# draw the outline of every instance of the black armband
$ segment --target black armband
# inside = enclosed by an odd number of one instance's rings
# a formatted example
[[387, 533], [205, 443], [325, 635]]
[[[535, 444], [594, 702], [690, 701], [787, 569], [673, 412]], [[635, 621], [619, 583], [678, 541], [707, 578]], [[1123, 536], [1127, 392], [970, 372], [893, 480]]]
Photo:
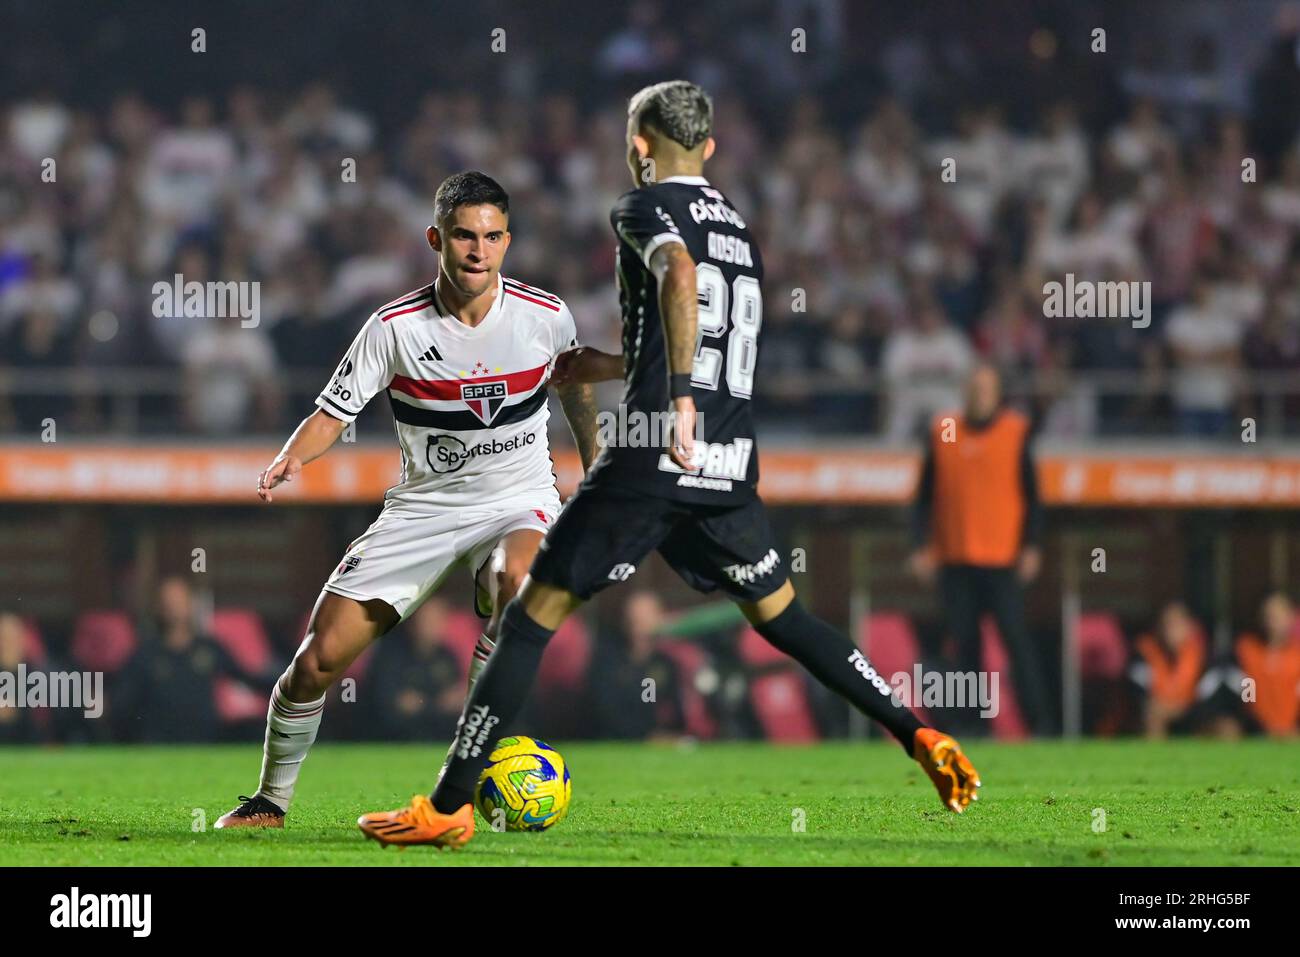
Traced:
[[683, 397], [689, 397], [692, 395], [691, 386], [691, 373], [675, 373], [669, 375], [669, 391], [671, 400]]

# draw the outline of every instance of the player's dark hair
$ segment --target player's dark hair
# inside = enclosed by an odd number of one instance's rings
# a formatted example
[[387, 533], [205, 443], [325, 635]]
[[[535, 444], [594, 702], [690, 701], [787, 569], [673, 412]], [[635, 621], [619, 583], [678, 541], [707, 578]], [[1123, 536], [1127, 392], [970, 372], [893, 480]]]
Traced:
[[493, 204], [504, 214], [509, 214], [509, 195], [495, 180], [480, 171], [466, 171], [448, 176], [437, 189], [434, 200], [434, 222], [440, 226], [459, 206]]
[[694, 149], [712, 134], [713, 108], [711, 99], [700, 86], [686, 80], [674, 80], [647, 86], [634, 95], [629, 102], [628, 115], [634, 122], [636, 128], [650, 127], [687, 149]]

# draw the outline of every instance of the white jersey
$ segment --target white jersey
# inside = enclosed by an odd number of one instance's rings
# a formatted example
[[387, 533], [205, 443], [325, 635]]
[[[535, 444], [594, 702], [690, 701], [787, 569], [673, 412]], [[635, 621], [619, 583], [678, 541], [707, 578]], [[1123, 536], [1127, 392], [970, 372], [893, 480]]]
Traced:
[[564, 302], [550, 293], [498, 276], [495, 300], [480, 325], [470, 328], [450, 313], [431, 284], [387, 304], [369, 317], [316, 404], [332, 415], [350, 423], [375, 393], [386, 388], [403, 457], [400, 481], [385, 494], [385, 503], [435, 512], [450, 508], [557, 508], [559, 504], [547, 435], [549, 412], [545, 387], [555, 356], [577, 344], [574, 319]]

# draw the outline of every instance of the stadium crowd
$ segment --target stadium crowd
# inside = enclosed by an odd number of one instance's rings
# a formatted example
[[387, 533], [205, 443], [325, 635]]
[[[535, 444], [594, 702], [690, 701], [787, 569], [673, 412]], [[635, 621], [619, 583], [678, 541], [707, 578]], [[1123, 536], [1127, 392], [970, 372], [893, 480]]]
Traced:
[[[769, 30], [756, 48], [751, 26], [717, 51], [708, 46], [709, 13], [693, 7], [683, 30], [664, 4], [635, 3], [624, 26], [597, 45], [588, 70], [547, 79], [544, 95], [493, 76], [476, 60], [453, 88], [413, 78], [404, 116], [376, 115], [328, 79], [308, 79], [293, 90], [241, 83], [215, 90], [117, 92], [101, 106], [38, 89], [0, 104], [0, 430], [32, 435], [47, 417], [69, 418], [81, 435], [120, 431], [217, 435], [279, 431], [298, 418], [370, 310], [429, 280], [432, 260], [423, 238], [435, 185], [452, 170], [483, 168], [512, 192], [514, 238], [506, 271], [567, 298], [585, 342], [616, 349], [617, 318], [608, 209], [629, 184], [623, 158], [624, 94], [642, 79], [682, 73], [715, 85], [718, 151], [709, 173], [758, 228], [767, 269], [761, 420], [766, 427], [911, 438], [929, 413], [957, 402], [959, 385], [977, 356], [995, 360], [1033, 407], [1043, 434], [1069, 437], [1164, 430], [1200, 437], [1226, 436], [1243, 413], [1295, 420], [1296, 395], [1267, 397], [1258, 373], [1300, 371], [1300, 151], [1295, 98], [1277, 95], [1300, 82], [1292, 21], [1261, 43], [1248, 93], [1234, 101], [1212, 82], [1212, 61], [1145, 74], [1118, 56], [1111, 67], [1066, 68], [1064, 40], [1042, 35], [998, 61], [960, 38], [961, 20], [941, 42], [903, 31], [866, 56], [836, 47], [805, 70], [776, 55], [787, 33]], [[1150, 327], [1119, 320], [1044, 318], [1043, 284], [1071, 273], [1079, 280], [1151, 282]], [[259, 282], [257, 320], [181, 314], [153, 290], [178, 275], [186, 282]], [[16, 376], [62, 369], [122, 373], [115, 379]], [[124, 419], [109, 399], [122, 390], [144, 395]], [[835, 20], [849, 11], [827, 2], [810, 6]], [[771, 61], [751, 87], [734, 81]], [[1024, 85], [999, 96], [1009, 70]]]

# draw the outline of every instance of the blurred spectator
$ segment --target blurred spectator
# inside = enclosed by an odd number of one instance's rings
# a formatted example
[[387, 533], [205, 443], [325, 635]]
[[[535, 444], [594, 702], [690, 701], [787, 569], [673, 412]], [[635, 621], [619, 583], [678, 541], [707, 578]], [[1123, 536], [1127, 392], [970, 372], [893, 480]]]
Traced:
[[[470, 165], [495, 173], [515, 197], [509, 271], [568, 298], [585, 341], [608, 348], [617, 332], [609, 210], [624, 182], [625, 92], [641, 82], [683, 72], [707, 84], [716, 97], [718, 152], [709, 173], [761, 235], [766, 274], [763, 352], [781, 373], [778, 397], [759, 396], [765, 419], [800, 423], [800, 433], [853, 431], [906, 439], [934, 407], [951, 403], [974, 343], [1011, 375], [1052, 368], [1034, 383], [1040, 408], [1056, 403], [1055, 434], [1172, 432], [1168, 386], [1182, 432], [1215, 435], [1236, 396], [1224, 401], [1225, 363], [1242, 342], [1223, 320], [1232, 315], [1243, 335], [1274, 300], [1289, 317], [1300, 288], [1294, 253], [1300, 222], [1300, 158], [1289, 88], [1300, 7], [1281, 7], [1271, 35], [1264, 15], [1234, 17], [1217, 36], [1180, 32], [1180, 46], [1136, 65], [1119, 56], [1088, 70], [1030, 49], [969, 44], [963, 20], [877, 13], [878, 42], [823, 45], [814, 70], [773, 66], [773, 26], [788, 19], [782, 5], [761, 5], [739, 30], [719, 9], [642, 0], [611, 21], [598, 4], [577, 4], [568, 35], [594, 55], [575, 69], [559, 71], [521, 54], [505, 72], [463, 50], [448, 65], [465, 89], [429, 91], [405, 73], [343, 87], [324, 77], [355, 75], [372, 51], [342, 16], [299, 40], [329, 53], [330, 68], [288, 87], [232, 67], [225, 86], [190, 95], [122, 66], [139, 93], [51, 93], [20, 57], [3, 68], [29, 93], [11, 98], [0, 135], [0, 367], [37, 364], [58, 392], [77, 367], [202, 366], [208, 384], [231, 372], [209, 403], [178, 402], [124, 376], [77, 410], [98, 429], [282, 431], [373, 307], [428, 280], [434, 265], [422, 235], [434, 186], [447, 174]], [[180, 273], [185, 281], [262, 281], [265, 334], [228, 342], [190, 317], [155, 314], [146, 291]], [[1070, 271], [1079, 279], [1152, 282], [1152, 331], [1113, 322], [1047, 323], [1041, 315], [1041, 284]], [[1166, 316], [1205, 310], [1191, 288], [1211, 277], [1213, 323], [1184, 321], [1166, 336]], [[34, 322], [26, 352], [7, 337], [32, 313], [56, 315], [51, 347], [46, 318]], [[0, 382], [0, 421], [11, 424], [18, 401], [14, 377]], [[817, 23], [850, 25], [846, 6], [816, 3]], [[278, 368], [289, 400], [277, 406], [258, 382]], [[809, 311], [783, 324], [792, 290], [803, 290]], [[1241, 158], [1257, 159], [1257, 181], [1242, 182]], [[1033, 90], [1008, 89], [1005, 76], [1028, 77]], [[130, 13], [115, 12], [117, 34], [129, 34]], [[58, 179], [42, 181], [47, 158], [58, 159]], [[824, 369], [843, 382], [824, 389], [815, 373]], [[234, 400], [237, 388], [260, 390], [251, 404]], [[1142, 20], [1155, 31], [1173, 8]], [[269, 47], [241, 54], [267, 64]], [[1285, 384], [1288, 411], [1300, 389]]]
[[234, 173], [235, 153], [229, 131], [216, 124], [213, 104], [206, 98], [190, 97], [181, 106], [181, 126], [160, 133], [154, 141], [141, 173], [139, 195], [143, 205], [159, 228], [177, 232], [202, 225], [209, 219]]
[[117, 677], [106, 699], [106, 712], [116, 723], [119, 734], [130, 740], [145, 742], [213, 741], [218, 737], [219, 721], [214, 696], [216, 678], [226, 676], [243, 682], [251, 688], [269, 688], [279, 674], [280, 664], [269, 667], [266, 674], [248, 674], [214, 638], [199, 628], [192, 589], [185, 579], [175, 575], [159, 582], [154, 618], [139, 623], [140, 647]]
[[864, 340], [866, 321], [861, 309], [846, 306], [833, 318], [825, 334], [817, 340], [815, 348], [816, 370], [824, 376], [824, 386], [820, 396], [826, 400], [817, 417], [833, 431], [853, 432], [866, 421], [865, 398], [856, 386], [870, 374]]
[[623, 610], [623, 626], [619, 635], [600, 641], [594, 656], [588, 679], [592, 703], [593, 726], [604, 737], [619, 739], [641, 739], [676, 736], [685, 728], [676, 664], [672, 658], [656, 647], [659, 633], [665, 623], [665, 614], [658, 596], [650, 591], [635, 591], [629, 595]]
[[1138, 174], [1149, 170], [1160, 156], [1168, 154], [1176, 148], [1173, 134], [1161, 120], [1157, 106], [1152, 99], [1143, 97], [1134, 100], [1127, 118], [1112, 129], [1106, 140], [1106, 146], [1120, 168]]
[[883, 375], [889, 391], [889, 410], [885, 434], [890, 440], [898, 441], [915, 438], [920, 428], [937, 413], [960, 405], [962, 384], [974, 362], [973, 350], [964, 336], [949, 323], [938, 306], [931, 302], [923, 302], [917, 307], [913, 322], [892, 333], [885, 341], [881, 362]]
[[[17, 671], [20, 665], [24, 664], [34, 668], [36, 664], [29, 660], [27, 645], [27, 625], [22, 619], [12, 613], [0, 612], [0, 672], [14, 676], [12, 680], [17, 681]], [[0, 705], [0, 744], [19, 744], [34, 743], [45, 739], [46, 735], [40, 719], [39, 711], [30, 707], [12, 707]]]
[[1293, 738], [1300, 734], [1300, 636], [1297, 632], [1297, 611], [1288, 595], [1279, 592], [1269, 595], [1261, 605], [1260, 617], [1263, 638], [1250, 632], [1240, 636], [1235, 645], [1235, 656], [1243, 677], [1253, 683], [1253, 694], [1247, 694], [1239, 680], [1236, 688], [1244, 700], [1248, 722], [1254, 729], [1275, 737]]
[[1174, 733], [1187, 733], [1196, 729], [1199, 717], [1196, 709], [1199, 684], [1205, 670], [1207, 650], [1199, 627], [1182, 602], [1172, 601], [1161, 610], [1154, 634], [1140, 635], [1135, 644], [1137, 658], [1128, 671], [1144, 698], [1142, 711], [1144, 733], [1148, 738], [1159, 739]]
[[1172, 401], [1178, 416], [1179, 429], [1185, 436], [1210, 437], [1221, 435], [1227, 425], [1236, 400], [1237, 371], [1241, 363], [1241, 346], [1245, 332], [1241, 321], [1224, 304], [1215, 302], [1213, 287], [1208, 280], [1199, 277], [1193, 284], [1191, 303], [1178, 308], [1170, 315], [1165, 333], [1174, 361], [1175, 370], [1172, 385]]
[[[72, 330], [65, 327], [57, 314], [45, 309], [34, 309], [19, 318], [6, 334], [0, 336], [0, 352], [14, 369], [28, 371], [54, 368], [66, 365], [73, 340]], [[68, 404], [66, 398], [56, 392], [25, 392], [11, 397], [8, 410], [14, 418], [12, 427], [17, 431], [33, 434], [41, 429], [43, 420], [48, 417], [58, 418]]]
[[464, 704], [466, 679], [456, 655], [451, 649], [452, 638], [448, 630], [449, 605], [442, 598], [432, 597], [425, 601], [409, 619], [381, 639], [367, 673], [366, 695], [370, 699], [378, 730], [385, 739], [435, 741], [451, 737]]
[[[61, 275], [53, 258], [47, 254], [36, 254], [30, 262], [30, 274], [8, 284], [0, 298], [0, 331], [7, 329], [22, 315], [37, 311], [47, 313], [55, 317], [59, 331], [64, 331], [71, 326], [82, 303], [82, 297], [77, 285], [70, 277]], [[64, 353], [63, 360], [66, 365], [73, 357]]]
[[186, 421], [191, 428], [208, 435], [230, 435], [248, 431], [258, 421], [273, 421], [277, 397], [274, 389], [275, 355], [266, 334], [259, 328], [245, 328], [238, 316], [196, 321], [192, 337], [183, 351]]

